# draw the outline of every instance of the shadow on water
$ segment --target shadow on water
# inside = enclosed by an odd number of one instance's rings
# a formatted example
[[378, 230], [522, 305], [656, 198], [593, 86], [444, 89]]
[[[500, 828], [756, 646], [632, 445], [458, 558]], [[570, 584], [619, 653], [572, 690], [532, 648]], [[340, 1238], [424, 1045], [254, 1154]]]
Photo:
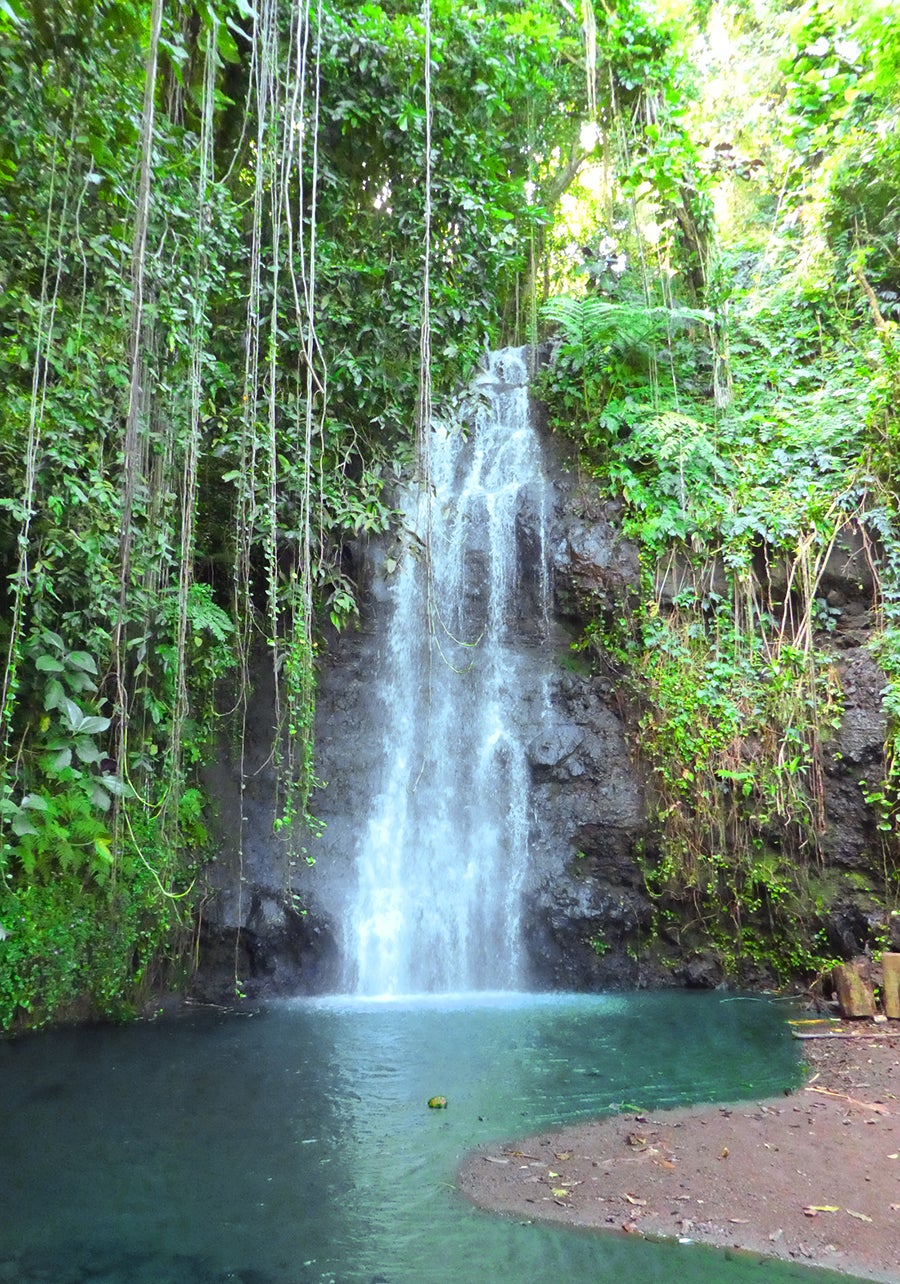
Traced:
[[[157, 1026], [55, 1032], [0, 1047], [0, 1146], [4, 1191], [0, 1247], [0, 1281], [94, 1284], [322, 1284], [547, 1280], [555, 1273], [570, 1280], [696, 1284], [836, 1280], [833, 1274], [713, 1250], [514, 1223], [470, 1209], [452, 1189], [456, 1166], [467, 1148], [631, 1105], [642, 1108], [777, 1094], [797, 1083], [799, 1066], [779, 1013], [765, 1001], [677, 993], [627, 996], [483, 996], [382, 1002], [338, 999], [284, 1003], [245, 1020], [202, 1013]], [[431, 1112], [425, 1102], [436, 1093], [448, 1097], [448, 1109]]]

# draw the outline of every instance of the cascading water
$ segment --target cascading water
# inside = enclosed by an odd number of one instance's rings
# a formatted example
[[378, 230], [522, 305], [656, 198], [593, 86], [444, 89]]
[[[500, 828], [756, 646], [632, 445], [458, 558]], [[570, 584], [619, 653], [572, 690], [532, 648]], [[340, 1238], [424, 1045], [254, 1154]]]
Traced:
[[520, 930], [520, 901], [529, 843], [529, 779], [525, 743], [542, 719], [549, 685], [534, 657], [548, 630], [547, 517], [549, 486], [544, 476], [538, 435], [530, 422], [526, 349], [508, 349], [492, 355], [475, 385], [483, 397], [472, 436], [439, 428], [431, 432], [428, 485], [408, 495], [405, 513], [410, 546], [394, 573], [392, 617], [375, 684], [383, 719], [383, 776], [357, 856], [358, 881], [349, 919], [348, 986], [363, 996], [518, 988], [524, 984]]

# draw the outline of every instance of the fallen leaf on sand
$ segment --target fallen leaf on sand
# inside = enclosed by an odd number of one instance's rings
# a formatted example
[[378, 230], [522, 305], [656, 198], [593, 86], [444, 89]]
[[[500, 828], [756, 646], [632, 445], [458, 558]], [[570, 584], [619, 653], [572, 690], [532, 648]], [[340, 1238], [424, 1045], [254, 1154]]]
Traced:
[[563, 1152], [555, 1153], [554, 1157], [559, 1161], [566, 1161], [571, 1160], [573, 1156], [573, 1152], [569, 1151], [565, 1151]]
[[630, 1193], [625, 1192], [624, 1198], [631, 1204], [633, 1205], [646, 1206], [647, 1200], [636, 1197]]
[[848, 1208], [846, 1211], [848, 1215], [863, 1222], [870, 1223], [874, 1220], [871, 1217], [865, 1214], [852, 1210]]
[[806, 1216], [813, 1217], [817, 1216], [821, 1212], [832, 1212], [841, 1211], [839, 1206], [811, 1206], [804, 1207], [803, 1211]]

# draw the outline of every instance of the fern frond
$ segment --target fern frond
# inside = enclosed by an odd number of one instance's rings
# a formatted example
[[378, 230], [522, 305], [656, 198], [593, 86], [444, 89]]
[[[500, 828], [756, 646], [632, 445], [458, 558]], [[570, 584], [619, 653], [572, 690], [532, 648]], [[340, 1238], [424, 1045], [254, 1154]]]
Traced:
[[591, 350], [613, 346], [621, 349], [641, 346], [669, 335], [675, 329], [683, 329], [698, 323], [710, 323], [713, 319], [712, 313], [704, 309], [652, 307], [631, 303], [615, 303], [590, 294], [583, 297], [557, 296], [549, 300], [542, 309], [542, 317], [558, 326], [566, 342]]
[[211, 634], [217, 642], [224, 643], [235, 630], [230, 617], [212, 599], [212, 587], [203, 583], [195, 582], [190, 585], [188, 600], [188, 614], [191, 626], [195, 633], [205, 631]]

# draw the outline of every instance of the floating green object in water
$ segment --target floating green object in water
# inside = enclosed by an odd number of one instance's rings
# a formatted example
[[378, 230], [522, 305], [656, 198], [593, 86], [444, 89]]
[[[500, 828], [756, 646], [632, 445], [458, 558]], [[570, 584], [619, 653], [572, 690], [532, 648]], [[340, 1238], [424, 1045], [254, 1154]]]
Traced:
[[433, 1109], [446, 1108], [448, 1104], [447, 1099], [443, 1096], [434, 1096], [427, 1101], [428, 1107]]

